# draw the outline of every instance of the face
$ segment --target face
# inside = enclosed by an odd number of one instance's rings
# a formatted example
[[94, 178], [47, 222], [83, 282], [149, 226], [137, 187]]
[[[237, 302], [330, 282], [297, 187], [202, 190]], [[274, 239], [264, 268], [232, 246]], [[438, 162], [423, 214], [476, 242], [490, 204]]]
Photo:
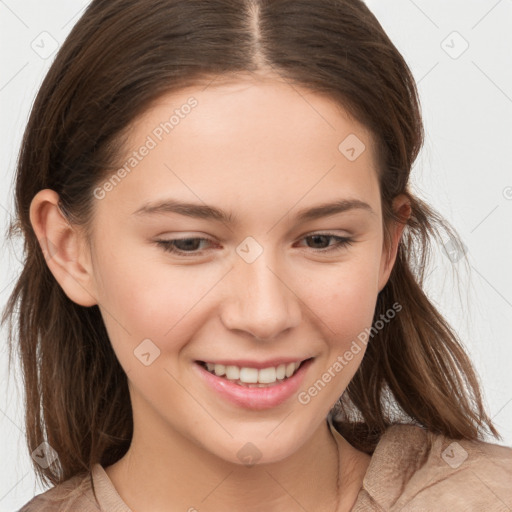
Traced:
[[[248, 440], [260, 450], [261, 462], [277, 461], [294, 452], [314, 432], [345, 389], [360, 364], [366, 347], [358, 338], [371, 325], [378, 292], [384, 287], [393, 263], [384, 249], [380, 195], [371, 135], [330, 99], [276, 80], [241, 78], [230, 82], [218, 80], [205, 89], [192, 87], [160, 98], [134, 125], [119, 167], [128, 164], [109, 185], [103, 181], [95, 192], [93, 236], [90, 252], [90, 292], [99, 306], [115, 353], [128, 377], [136, 430], [183, 437], [224, 460], [240, 463], [240, 449]], [[319, 207], [335, 203], [339, 206], [321, 211]]]

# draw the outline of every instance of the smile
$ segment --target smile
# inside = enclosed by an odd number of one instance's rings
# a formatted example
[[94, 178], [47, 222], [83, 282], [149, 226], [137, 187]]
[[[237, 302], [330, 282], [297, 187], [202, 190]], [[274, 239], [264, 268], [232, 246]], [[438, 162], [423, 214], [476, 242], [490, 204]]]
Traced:
[[315, 358], [311, 357], [303, 360], [277, 359], [272, 361], [258, 362], [247, 360], [237, 360], [202, 361], [196, 360], [193, 366], [200, 380], [210, 392], [238, 407], [255, 410], [262, 410], [276, 407], [289, 400], [296, 394]]
[[250, 387], [265, 387], [285, 380], [293, 376], [300, 366], [305, 361], [299, 361], [262, 368], [221, 364], [198, 361], [208, 372], [240, 385]]

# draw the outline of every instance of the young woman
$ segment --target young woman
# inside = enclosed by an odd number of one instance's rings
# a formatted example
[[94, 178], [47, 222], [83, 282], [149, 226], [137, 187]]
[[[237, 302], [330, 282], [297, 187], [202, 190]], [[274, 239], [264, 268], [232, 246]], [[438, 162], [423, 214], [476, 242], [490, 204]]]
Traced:
[[511, 508], [512, 449], [484, 441], [485, 433], [500, 437], [484, 409], [476, 374], [456, 335], [422, 290], [422, 274], [430, 244], [444, 229], [456, 244], [460, 240], [447, 222], [409, 190], [409, 175], [424, 138], [416, 86], [406, 63], [363, 2], [356, 0], [303, 1], [93, 0], [61, 48], [37, 96], [25, 134], [16, 180], [17, 223], [11, 227], [25, 237], [26, 260], [3, 317], [10, 320], [10, 342], [18, 345], [25, 376], [28, 445], [38, 476], [55, 486], [24, 505], [22, 511], [248, 511], [507, 510]]

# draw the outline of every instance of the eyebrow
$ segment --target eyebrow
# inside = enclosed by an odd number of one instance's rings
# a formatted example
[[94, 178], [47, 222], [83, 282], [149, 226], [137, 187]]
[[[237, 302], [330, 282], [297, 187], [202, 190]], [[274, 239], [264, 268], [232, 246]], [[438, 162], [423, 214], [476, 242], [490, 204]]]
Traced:
[[[218, 221], [227, 224], [237, 224], [237, 219], [232, 212], [228, 212], [210, 205], [178, 201], [174, 199], [171, 198], [152, 203], [147, 203], [132, 213], [132, 215], [141, 216], [160, 214], [174, 213], [194, 218], [206, 219]], [[336, 201], [320, 204], [313, 207], [302, 209], [296, 214], [295, 219], [299, 222], [303, 222], [310, 221], [340, 213], [356, 210], [361, 210], [366, 211], [375, 216], [376, 214], [369, 204], [358, 199], [340, 199]]]

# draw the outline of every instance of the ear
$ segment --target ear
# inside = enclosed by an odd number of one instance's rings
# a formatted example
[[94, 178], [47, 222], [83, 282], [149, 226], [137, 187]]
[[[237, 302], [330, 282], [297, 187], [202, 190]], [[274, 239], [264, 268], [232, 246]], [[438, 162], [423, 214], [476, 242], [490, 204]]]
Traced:
[[402, 233], [407, 221], [411, 214], [410, 199], [404, 194], [399, 194], [394, 200], [392, 206], [393, 210], [402, 218], [402, 223], [394, 222], [389, 226], [390, 236], [390, 246], [387, 247], [384, 239], [382, 254], [379, 276], [378, 288], [379, 292], [384, 288], [388, 280], [395, 262]]
[[51, 189], [45, 189], [38, 192], [32, 200], [29, 211], [31, 223], [44, 255], [48, 266], [53, 275], [67, 296], [76, 303], [83, 306], [94, 306], [97, 302], [94, 293], [92, 268], [88, 246], [77, 227], [71, 225], [60, 209], [59, 204], [59, 195]]

